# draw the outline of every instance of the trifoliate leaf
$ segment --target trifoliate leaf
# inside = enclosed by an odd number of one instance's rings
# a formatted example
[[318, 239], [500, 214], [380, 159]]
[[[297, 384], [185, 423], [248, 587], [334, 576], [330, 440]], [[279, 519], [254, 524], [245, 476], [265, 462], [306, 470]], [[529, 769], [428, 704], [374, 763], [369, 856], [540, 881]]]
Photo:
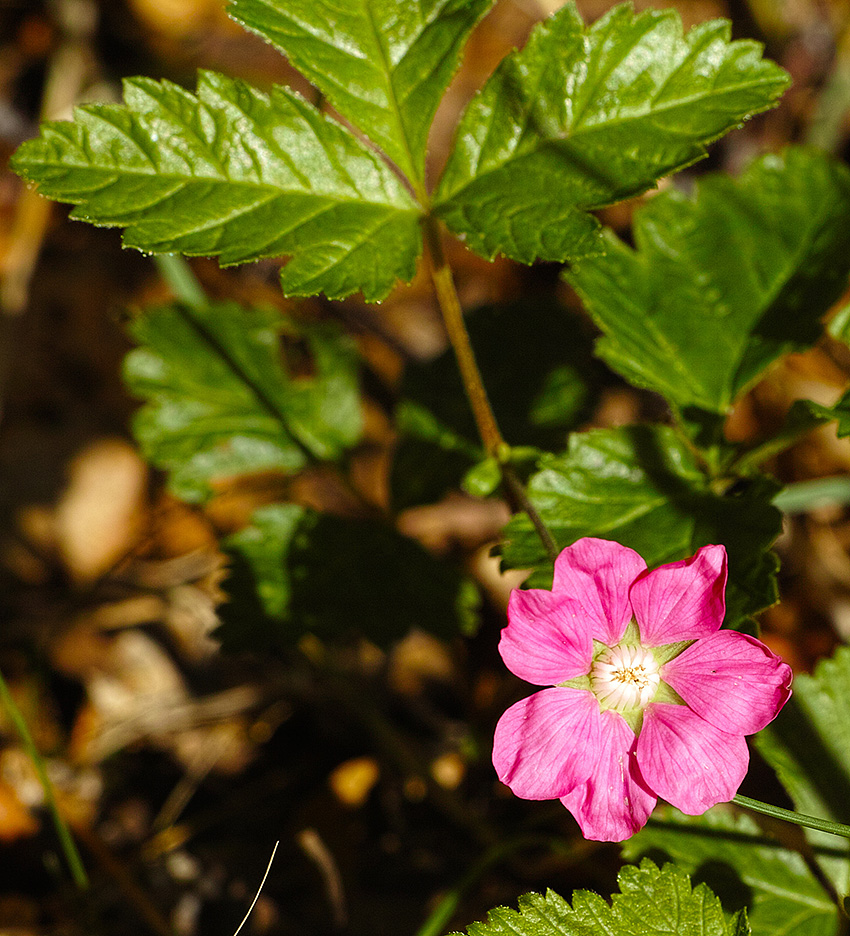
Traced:
[[730, 24], [722, 19], [699, 24], [683, 38], [680, 18], [673, 10], [634, 13], [630, 4], [619, 5], [586, 29], [571, 1], [546, 22], [537, 25], [523, 51], [508, 56], [467, 109], [457, 130], [455, 145], [436, 192], [436, 212], [473, 249], [489, 258], [499, 252], [527, 264], [535, 259], [562, 261], [603, 252], [598, 223], [586, 212], [648, 190], [661, 177], [704, 157], [707, 145], [751, 115], [771, 107], [788, 84], [788, 75], [775, 64], [761, 59], [761, 46], [751, 41], [729, 42]]
[[146, 251], [218, 256], [225, 265], [283, 255], [292, 257], [281, 273], [284, 292], [291, 295], [325, 294], [336, 299], [360, 290], [369, 301], [383, 298], [398, 279], [410, 280], [421, 248], [418, 209], [393, 170], [346, 128], [324, 116], [297, 94], [278, 86], [267, 95], [240, 81], [203, 71], [196, 96], [171, 83], [139, 78], [124, 81], [125, 105], [88, 105], [76, 108], [74, 122], [44, 123], [40, 137], [24, 143], [13, 158], [13, 168], [51, 198], [77, 205], [72, 216], [99, 225], [126, 227], [124, 244]]
[[[763, 476], [721, 494], [715, 492], [685, 442], [668, 427], [646, 425], [571, 434], [566, 454], [541, 458], [541, 469], [527, 485], [531, 500], [560, 549], [586, 535], [615, 540], [636, 550], [651, 567], [691, 556], [698, 548], [709, 543], [725, 545], [729, 559], [726, 624], [740, 628], [746, 618], [777, 600], [776, 559], [768, 550], [781, 530], [781, 513], [770, 503], [777, 487]], [[510, 568], [534, 568], [529, 584], [535, 587], [551, 587], [552, 565], [527, 515], [518, 513], [504, 529], [503, 563]]]
[[737, 181], [719, 173], [701, 179], [694, 199], [672, 189], [660, 194], [634, 214], [635, 251], [610, 234], [605, 256], [579, 262], [568, 276], [605, 336], [597, 343], [597, 354], [634, 384], [660, 392], [679, 411], [693, 407], [724, 416], [737, 396], [782, 354], [811, 346], [822, 333], [821, 318], [846, 287], [850, 264], [850, 171], [823, 153], [793, 148], [780, 155], [768, 155], [753, 164]]
[[[755, 737], [759, 751], [775, 770], [799, 812], [850, 825], [850, 647], [839, 647], [833, 658], [820, 661], [813, 675], [797, 674], [794, 681], [794, 694], [775, 721]], [[830, 876], [839, 892], [846, 895], [850, 889], [850, 843], [836, 836], [806, 829], [806, 836], [812, 844], [827, 850], [817, 858]]]
[[234, 303], [223, 302], [192, 310], [178, 305], [147, 310], [131, 324], [131, 334], [141, 346], [126, 356], [124, 372], [130, 391], [145, 401], [134, 420], [134, 432], [145, 454], [153, 464], [168, 471], [171, 490], [188, 501], [200, 501], [211, 495], [211, 483], [236, 475], [271, 469], [294, 471], [314, 460], [334, 459], [358, 439], [361, 429], [357, 359], [352, 345], [333, 329], [320, 326], [307, 331], [307, 343], [312, 353], [312, 377], [291, 377], [283, 367], [279, 335], [281, 314], [274, 310], [246, 309]]
[[354, 0], [345, 4], [324, 0], [232, 0], [227, 12], [236, 20], [274, 44], [322, 92], [342, 115], [380, 147], [413, 182], [422, 185], [427, 137], [437, 106], [456, 68], [461, 48], [472, 27], [490, 6], [493, 0]]
[[277, 504], [255, 510], [251, 525], [224, 541], [231, 560], [231, 573], [223, 587], [232, 600], [221, 608], [223, 625], [218, 635], [228, 647], [285, 649], [309, 632], [326, 639], [360, 634], [384, 647], [403, 637], [414, 627], [448, 638], [475, 627], [478, 599], [475, 588], [452, 567], [428, 554], [420, 545], [389, 527], [372, 522], [324, 515], [290, 504]]
[[705, 882], [720, 899], [727, 913], [745, 907], [754, 936], [835, 936], [838, 924], [837, 908], [800, 854], [783, 847], [777, 841], [766, 836], [748, 815], [734, 815], [726, 806], [719, 806], [698, 817], [687, 816], [667, 805], [654, 811], [651, 822], [623, 845], [623, 856], [632, 862], [645, 855], [673, 861], [695, 880]]
[[692, 888], [688, 874], [670, 863], [660, 869], [646, 858], [639, 867], [624, 866], [617, 877], [621, 892], [612, 896], [610, 904], [597, 894], [583, 890], [573, 892], [572, 905], [550, 889], [545, 895], [531, 893], [520, 897], [518, 912], [503, 906], [490, 911], [486, 923], [473, 923], [467, 930], [468, 936], [610, 936], [659, 936], [664, 933], [679, 936], [745, 936], [750, 933], [745, 914], [732, 921], [725, 919], [719, 900], [704, 883]]

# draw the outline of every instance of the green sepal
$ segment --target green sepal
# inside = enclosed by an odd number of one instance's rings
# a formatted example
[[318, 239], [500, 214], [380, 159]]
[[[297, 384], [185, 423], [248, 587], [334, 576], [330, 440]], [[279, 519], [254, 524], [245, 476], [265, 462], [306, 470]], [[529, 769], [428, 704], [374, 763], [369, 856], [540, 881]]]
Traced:
[[686, 649], [694, 643], [694, 640], [685, 640], [674, 643], [648, 648], [658, 664], [659, 668], [682, 653]]

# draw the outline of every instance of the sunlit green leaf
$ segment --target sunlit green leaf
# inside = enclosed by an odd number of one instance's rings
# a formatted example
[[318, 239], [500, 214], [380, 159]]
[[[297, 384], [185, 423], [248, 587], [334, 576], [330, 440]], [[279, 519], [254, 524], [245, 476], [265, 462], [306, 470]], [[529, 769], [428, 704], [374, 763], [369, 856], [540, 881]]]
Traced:
[[671, 863], [659, 868], [649, 859], [642, 861], [640, 868], [629, 866], [622, 868], [618, 877], [621, 892], [612, 896], [610, 904], [596, 893], [584, 890], [574, 891], [571, 904], [550, 889], [545, 895], [531, 893], [520, 897], [518, 912], [503, 906], [490, 911], [486, 922], [473, 924], [467, 928], [468, 936], [601, 936], [660, 936], [664, 934], [680, 936], [746, 936], [751, 932], [744, 912], [730, 921], [725, 918], [719, 901], [704, 883], [693, 888], [686, 873]]
[[436, 192], [436, 212], [473, 249], [490, 258], [498, 252], [527, 263], [536, 259], [562, 261], [603, 251], [598, 223], [587, 211], [646, 191], [661, 177], [704, 157], [707, 145], [751, 115], [772, 106], [788, 84], [788, 76], [777, 65], [761, 59], [761, 46], [749, 41], [729, 42], [730, 24], [722, 19], [699, 24], [683, 38], [680, 18], [673, 10], [634, 12], [630, 4], [620, 4], [588, 28], [584, 26], [572, 1], [535, 28], [523, 51], [509, 55], [465, 112], [456, 134], [455, 145]]
[[87, 105], [76, 108], [74, 122], [43, 123], [40, 137], [23, 144], [13, 158], [13, 169], [38, 186], [44, 196], [76, 205], [73, 217], [101, 225], [125, 227], [124, 244], [146, 251], [218, 256], [225, 265], [283, 255], [291, 257], [281, 274], [286, 294], [342, 297], [361, 289], [366, 299], [383, 299], [398, 279], [411, 279], [421, 247], [418, 210], [408, 191], [389, 166], [346, 128], [324, 116], [297, 94], [277, 86], [267, 95], [240, 81], [203, 71], [196, 96], [171, 83], [139, 78], [124, 81], [125, 105]]
[[727, 913], [745, 907], [754, 936], [834, 936], [838, 923], [837, 908], [800, 854], [765, 836], [750, 816], [733, 814], [726, 806], [718, 806], [699, 817], [687, 816], [670, 807], [659, 807], [653, 814], [651, 822], [623, 845], [623, 856], [633, 862], [645, 855], [674, 861], [696, 881], [704, 881], [720, 899]]
[[343, 4], [326, 0], [232, 0], [228, 10], [231, 16], [272, 43], [327, 97], [335, 108], [379, 146], [413, 182], [422, 182], [428, 132], [440, 99], [457, 66], [460, 51], [470, 30], [491, 4], [492, 0], [356, 0]]
[[769, 155], [754, 163], [737, 181], [720, 173], [701, 178], [694, 198], [672, 189], [660, 194], [634, 214], [635, 251], [609, 234], [606, 256], [579, 262], [567, 277], [604, 333], [595, 350], [607, 363], [633, 383], [660, 392], [679, 412], [697, 408], [724, 417], [735, 398], [781, 355], [811, 346], [822, 333], [821, 318], [846, 287], [850, 264], [850, 170], [816, 150], [787, 149], [783, 155]]
[[[850, 825], [850, 647], [840, 647], [832, 658], [820, 661], [813, 675], [797, 674], [793, 686], [794, 694], [775, 721], [755, 737], [758, 749], [774, 769], [799, 812]], [[842, 894], [850, 893], [850, 843], [833, 835], [806, 829], [806, 835], [811, 843], [826, 850], [826, 856], [818, 858]]]

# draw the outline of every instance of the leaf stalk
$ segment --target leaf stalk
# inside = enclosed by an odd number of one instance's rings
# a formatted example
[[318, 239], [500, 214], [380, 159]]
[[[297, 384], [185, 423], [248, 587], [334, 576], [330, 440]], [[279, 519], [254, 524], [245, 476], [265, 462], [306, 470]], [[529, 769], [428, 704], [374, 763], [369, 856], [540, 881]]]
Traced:
[[495, 459], [499, 466], [505, 491], [511, 507], [516, 511], [522, 510], [527, 514], [543, 544], [550, 560], [554, 562], [559, 552], [557, 545], [529, 498], [511, 460], [511, 449], [502, 436], [488, 397], [465, 323], [451, 268], [447, 262], [437, 221], [432, 217], [427, 217], [424, 226], [432, 280], [449, 339], [454, 350], [463, 383], [482, 442], [489, 456]]

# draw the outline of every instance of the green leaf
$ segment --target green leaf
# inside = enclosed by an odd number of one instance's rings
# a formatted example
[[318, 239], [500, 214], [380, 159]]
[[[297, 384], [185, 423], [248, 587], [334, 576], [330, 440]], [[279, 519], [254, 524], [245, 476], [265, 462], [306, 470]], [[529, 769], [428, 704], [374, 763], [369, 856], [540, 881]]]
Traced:
[[[570, 436], [566, 454], [541, 458], [541, 470], [530, 479], [528, 494], [560, 549], [587, 535], [617, 541], [636, 550], [650, 567], [688, 557], [704, 544], [719, 543], [726, 547], [729, 558], [726, 625], [740, 627], [746, 618], [777, 600], [776, 560], [769, 548], [781, 530], [781, 513], [770, 503], [777, 487], [764, 476], [720, 494], [715, 492], [688, 447], [669, 427], [647, 426], [595, 430]], [[535, 587], [551, 587], [552, 567], [539, 537], [525, 514], [515, 516], [504, 530], [503, 562], [507, 567], [536, 569], [528, 583]]]
[[287, 647], [309, 632], [328, 639], [361, 634], [384, 647], [402, 638], [415, 626], [447, 638], [475, 628], [478, 598], [475, 588], [452, 567], [436, 559], [415, 542], [391, 528], [373, 522], [324, 515], [290, 504], [277, 504], [255, 510], [251, 525], [224, 541], [231, 560], [231, 576], [223, 585], [232, 600], [221, 609], [222, 627], [218, 635], [229, 648], [276, 649]]
[[724, 917], [719, 900], [704, 883], [694, 887], [685, 872], [670, 863], [660, 869], [646, 858], [639, 867], [625, 866], [617, 876], [621, 893], [613, 895], [610, 906], [602, 897], [584, 889], [573, 893], [572, 905], [550, 889], [545, 895], [532, 893], [519, 897], [519, 911], [503, 907], [490, 911], [486, 923], [473, 923], [467, 930], [468, 936], [660, 936], [665, 933], [680, 936], [745, 936], [750, 933], [745, 914], [730, 922]]
[[493, 0], [356, 0], [342, 5], [328, 0], [232, 0], [227, 12], [235, 19], [273, 44], [325, 95], [340, 113], [380, 147], [419, 188], [423, 182], [427, 135], [437, 107], [456, 68], [462, 46], [471, 29], [489, 7]]
[[836, 430], [838, 437], [842, 438], [850, 435], [850, 391], [846, 391], [834, 406], [826, 407], [811, 401], [798, 401], [805, 406], [811, 414], [812, 422], [818, 421], [822, 423], [837, 420], [838, 424]]
[[134, 419], [134, 432], [148, 460], [169, 472], [170, 489], [189, 502], [209, 498], [213, 482], [240, 474], [275, 469], [288, 472], [298, 470], [310, 460], [335, 459], [358, 439], [361, 429], [357, 359], [352, 345], [333, 328], [317, 327], [306, 332], [314, 373], [312, 377], [291, 377], [283, 367], [279, 334], [282, 318], [277, 310], [246, 309], [235, 303], [223, 302], [192, 310], [176, 305], [146, 310], [129, 328], [139, 347], [126, 356], [124, 374], [130, 391], [145, 401]]
[[494, 493], [501, 483], [501, 470], [496, 457], [489, 457], [479, 462], [466, 472], [461, 483], [463, 490], [470, 495], [478, 497], [487, 497]]
[[472, 248], [490, 259], [498, 252], [527, 264], [535, 259], [561, 261], [603, 252], [598, 223], [586, 212], [637, 194], [654, 186], [659, 178], [706, 156], [705, 146], [753, 114], [771, 107], [788, 84], [788, 75], [775, 64], [761, 59], [761, 46], [751, 41], [729, 42], [730, 24], [720, 19], [695, 26], [683, 39], [680, 17], [673, 10], [634, 13], [629, 3], [619, 5], [586, 29], [572, 1], [534, 29], [524, 49], [507, 57], [467, 109], [458, 128], [454, 147], [436, 192], [436, 212]]
[[[833, 658], [821, 661], [812, 676], [800, 673], [794, 679], [794, 694], [775, 721], [755, 737], [758, 750], [775, 770], [799, 812], [837, 822], [850, 823], [850, 646], [838, 648]], [[812, 844], [826, 849], [837, 857], [821, 857], [820, 861], [842, 895], [850, 892], [850, 844], [834, 835], [806, 829], [806, 836]]]
[[291, 295], [325, 294], [336, 299], [360, 290], [369, 301], [383, 298], [398, 279], [410, 280], [421, 248], [419, 210], [391, 168], [347, 129], [324, 116], [295, 93], [277, 86], [267, 95], [238, 80], [203, 71], [196, 96], [171, 83], [135, 78], [124, 81], [125, 105], [88, 105], [76, 108], [74, 121], [42, 124], [41, 136], [22, 145], [13, 158], [12, 167], [50, 198], [76, 204], [72, 217], [100, 225], [125, 227], [124, 244], [151, 252], [219, 256], [223, 265], [288, 254], [291, 258], [281, 273], [284, 292]]
[[679, 412], [694, 407], [722, 416], [728, 412], [733, 401], [780, 355], [811, 346], [822, 334], [820, 319], [845, 288], [850, 267], [850, 171], [823, 153], [791, 148], [781, 155], [767, 155], [753, 164], [737, 181], [719, 173], [701, 179], [694, 199], [672, 189], [660, 194], [634, 214], [635, 251], [609, 233], [606, 256], [579, 262], [568, 277], [604, 334], [597, 344], [596, 353], [633, 384], [660, 392]]
[[656, 810], [650, 823], [623, 845], [623, 857], [632, 862], [647, 854], [654, 859], [672, 860], [696, 881], [703, 881], [717, 894], [727, 913], [745, 906], [754, 936], [834, 936], [838, 923], [837, 908], [799, 853], [789, 850], [762, 833], [756, 823], [747, 815], [735, 815], [726, 807], [717, 807], [698, 817], [687, 816], [666, 805]]

